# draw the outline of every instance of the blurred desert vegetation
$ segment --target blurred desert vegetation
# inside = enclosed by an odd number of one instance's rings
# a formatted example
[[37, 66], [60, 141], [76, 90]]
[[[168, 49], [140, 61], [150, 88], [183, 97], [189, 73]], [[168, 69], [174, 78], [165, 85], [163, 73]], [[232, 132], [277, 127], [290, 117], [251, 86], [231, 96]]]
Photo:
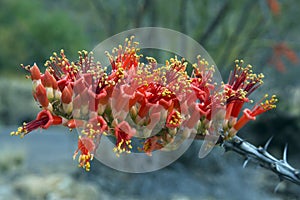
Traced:
[[[255, 66], [254, 71], [264, 73], [266, 77], [264, 85], [252, 97], [257, 100], [265, 93], [277, 93], [280, 100], [277, 110], [270, 113], [260, 118], [265, 122], [261, 125], [254, 126], [267, 132], [271, 130], [264, 124], [272, 124], [275, 117], [294, 120], [286, 120], [298, 129], [300, 113], [300, 80], [298, 76], [300, 71], [299, 62], [300, 39], [299, 10], [300, 2], [296, 0], [285, 1], [273, 0], [246, 0], [242, 1], [226, 0], [222, 1], [214, 0], [175, 0], [171, 2], [164, 0], [129, 0], [125, 1], [113, 0], [109, 1], [99, 0], [66, 0], [62, 1], [54, 0], [0, 0], [0, 7], [0, 125], [16, 125], [34, 118], [38, 109], [31, 96], [31, 82], [24, 78], [25, 72], [20, 67], [21, 62], [25, 65], [37, 63], [43, 71], [43, 64], [54, 51], [58, 52], [62, 47], [71, 60], [76, 60], [78, 50], [84, 49], [91, 50], [100, 42], [109, 37], [122, 31], [139, 27], [156, 26], [173, 29], [184, 33], [193, 38], [204, 46], [216, 63], [225, 82], [235, 59], [244, 59], [246, 63], [250, 63]], [[285, 121], [279, 119], [279, 123]], [[283, 127], [290, 124], [282, 124]]]

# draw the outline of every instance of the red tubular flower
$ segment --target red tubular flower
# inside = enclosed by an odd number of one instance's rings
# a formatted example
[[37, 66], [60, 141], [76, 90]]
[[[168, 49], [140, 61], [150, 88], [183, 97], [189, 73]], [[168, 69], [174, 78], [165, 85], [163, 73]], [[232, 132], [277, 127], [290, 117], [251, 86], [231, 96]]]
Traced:
[[[277, 106], [274, 104], [278, 101], [275, 95], [273, 95], [270, 100], [266, 100], [264, 103], [260, 103], [262, 100], [253, 107], [252, 110], [246, 109], [244, 111], [242, 116], [233, 127], [230, 131], [231, 136], [233, 134], [234, 134], [244, 126], [247, 122], [251, 120], [255, 120], [257, 116], [271, 109], [273, 109]], [[267, 96], [268, 95], [265, 95], [265, 99]]]
[[262, 79], [264, 78], [263, 74], [254, 74], [252, 71], [252, 67], [250, 64], [243, 68], [243, 60], [236, 60], [235, 62], [236, 64], [233, 72], [229, 75], [228, 83], [224, 85], [225, 96], [226, 102], [226, 112], [224, 124], [224, 128], [231, 127], [233, 122], [234, 124], [237, 118], [240, 113], [244, 103], [249, 102], [248, 96], [253, 92], [263, 83]]
[[[275, 95], [273, 95], [270, 100], [264, 100], [266, 101], [262, 103], [262, 100], [255, 105], [251, 111], [253, 116], [256, 116], [261, 114], [269, 110], [276, 108], [276, 107], [275, 103], [276, 104], [278, 100]], [[268, 95], [264, 95], [266, 96], [262, 99], [264, 99], [268, 97]]]
[[197, 57], [198, 61], [197, 64], [193, 65], [194, 70], [193, 71], [193, 76], [191, 79], [192, 81], [191, 86], [195, 94], [200, 101], [201, 102], [207, 100], [210, 96], [210, 92], [214, 90], [214, 87], [212, 83], [211, 82], [213, 75], [214, 69], [208, 67], [208, 62], [203, 59], [200, 58], [202, 57]]
[[116, 69], [121, 68], [127, 70], [128, 70], [133, 67], [133, 68], [138, 66], [138, 64], [140, 56], [136, 54], [137, 49], [136, 47], [138, 43], [134, 42], [133, 41], [134, 37], [133, 36], [129, 38], [131, 39], [126, 38], [125, 43], [126, 44], [122, 47], [121, 45], [111, 56], [107, 51], [106, 53], [110, 61], [112, 68], [113, 71], [118, 70]]
[[[64, 53], [64, 52], [63, 48], [58, 56], [57, 53], [53, 53], [53, 56], [50, 57], [50, 60], [46, 61], [45, 66], [49, 69], [51, 70], [51, 74], [55, 77], [56, 80], [68, 79], [72, 81], [74, 81], [76, 76], [78, 72], [76, 69], [75, 65], [71, 64], [67, 58]], [[63, 89], [62, 87], [61, 90]]]
[[264, 78], [263, 74], [254, 74], [252, 71], [252, 66], [250, 65], [246, 65], [248, 66], [244, 67], [241, 65], [245, 62], [242, 60], [237, 60], [235, 61], [236, 65], [233, 72], [231, 72], [227, 85], [227, 89], [226, 87], [225, 90], [226, 92], [230, 92], [228, 90], [233, 90], [230, 96], [228, 96], [227, 103], [231, 102], [230, 101], [238, 99], [240, 96], [245, 97], [243, 96], [247, 97], [254, 91], [263, 83], [262, 79]]
[[212, 93], [215, 89], [213, 84], [211, 83], [213, 75], [214, 70], [213, 68], [209, 68], [208, 63], [208, 62], [200, 57], [197, 57], [198, 61], [197, 64], [193, 65], [194, 70], [193, 71], [193, 76], [191, 84], [191, 88], [196, 96], [198, 101], [196, 104], [198, 108], [197, 109], [199, 112], [199, 117], [204, 117], [209, 121], [211, 120], [212, 114], [213, 95]]
[[198, 108], [197, 110], [199, 110], [200, 116], [204, 117], [208, 120], [210, 121], [211, 119], [211, 112], [212, 112], [211, 108], [212, 106], [211, 101], [212, 100], [208, 99], [204, 102], [201, 102], [197, 104]]
[[248, 121], [253, 120], [257, 119], [256, 118], [251, 111], [252, 110], [246, 109], [243, 111], [243, 115], [242, 116], [234, 126], [234, 129], [237, 131], [241, 129], [247, 122], [248, 124]]
[[[96, 134], [102, 133], [103, 133], [103, 132], [108, 130], [108, 126], [106, 121], [105, 121], [103, 117], [99, 116], [97, 116], [89, 120], [89, 126], [88, 128], [95, 130], [93, 131], [98, 133]], [[90, 136], [92, 136], [91, 134]], [[100, 132], [97, 132], [98, 131]]]
[[125, 121], [120, 122], [115, 128], [116, 144], [116, 148], [115, 146], [114, 150], [117, 154], [115, 155], [119, 156], [119, 154], [124, 152], [129, 153], [130, 153], [132, 148], [131, 144], [131, 140], [132, 136], [134, 136], [136, 131], [130, 127], [130, 125]]
[[35, 120], [32, 121], [28, 123], [24, 123], [22, 127], [19, 127], [17, 131], [16, 132], [12, 132], [11, 135], [21, 135], [21, 138], [30, 132], [39, 128], [47, 129], [52, 125], [58, 125], [62, 124], [62, 119], [61, 117], [52, 115], [50, 111], [48, 110], [41, 110], [43, 111], [39, 112]]
[[83, 137], [79, 136], [78, 143], [78, 147], [76, 151], [74, 152], [73, 159], [75, 159], [79, 151], [81, 152], [78, 160], [79, 164], [79, 167], [81, 167], [85, 169], [86, 171], [90, 171], [90, 161], [93, 160], [93, 153], [95, 150], [95, 146], [94, 142], [91, 138], [87, 137]]
[[149, 138], [145, 141], [142, 149], [147, 155], [152, 156], [152, 152], [156, 150], [162, 149], [163, 147], [163, 145], [157, 141], [160, 139], [156, 136], [152, 136], [154, 137]]
[[[137, 88], [136, 98], [141, 100], [140, 104], [142, 105], [139, 110], [138, 114], [142, 119], [149, 111], [149, 110], [152, 106], [153, 105], [157, 103], [164, 107], [167, 110], [172, 110], [175, 105], [179, 106], [178, 100], [175, 94], [166, 87], [156, 83], [150, 83], [147, 85], [142, 85], [141, 87]], [[180, 110], [180, 107], [176, 107], [176, 108]]]
[[174, 111], [174, 110], [168, 115], [166, 125], [167, 128], [176, 128], [180, 126], [182, 122], [182, 118], [180, 112], [178, 111]]
[[249, 102], [248, 98], [240, 98], [240, 99], [232, 101], [229, 105], [227, 105], [232, 107], [230, 112], [230, 116], [234, 118], [237, 118], [240, 113], [241, 110], [245, 102]]

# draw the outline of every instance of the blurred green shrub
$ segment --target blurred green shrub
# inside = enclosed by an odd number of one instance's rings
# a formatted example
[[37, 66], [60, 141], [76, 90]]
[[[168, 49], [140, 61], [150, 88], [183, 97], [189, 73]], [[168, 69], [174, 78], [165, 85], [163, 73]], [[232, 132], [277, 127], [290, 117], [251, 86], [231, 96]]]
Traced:
[[1, 46], [0, 51], [0, 71], [8, 70], [14, 73], [20, 64], [20, 63], [29, 64], [36, 62], [40, 65], [43, 65], [46, 58], [50, 56], [52, 51], [58, 51], [62, 48], [73, 54], [68, 57], [78, 56], [76, 51], [86, 47], [86, 38], [81, 27], [82, 23], [78, 23], [78, 19], [66, 11], [65, 13], [63, 8], [52, 8], [43, 1], [35, 0], [20, 1], [18, 0], [2, 0], [0, 3], [0, 42]]

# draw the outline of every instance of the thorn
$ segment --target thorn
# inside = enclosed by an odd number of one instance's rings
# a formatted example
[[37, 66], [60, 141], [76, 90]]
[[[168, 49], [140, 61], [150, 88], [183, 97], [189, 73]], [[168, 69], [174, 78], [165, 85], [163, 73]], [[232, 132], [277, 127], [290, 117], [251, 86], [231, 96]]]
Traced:
[[244, 161], [243, 166], [244, 169], [247, 165], [250, 159], [248, 158], [247, 157]]
[[280, 177], [280, 182], [278, 183], [274, 189], [274, 193], [277, 193], [280, 187], [281, 183], [283, 183], [282, 179]]
[[288, 144], [286, 143], [283, 154], [283, 162], [287, 163], [287, 154]]
[[266, 143], [263, 148], [264, 148], [265, 151], [266, 149], [266, 152], [269, 145], [273, 138], [273, 136], [271, 136]]

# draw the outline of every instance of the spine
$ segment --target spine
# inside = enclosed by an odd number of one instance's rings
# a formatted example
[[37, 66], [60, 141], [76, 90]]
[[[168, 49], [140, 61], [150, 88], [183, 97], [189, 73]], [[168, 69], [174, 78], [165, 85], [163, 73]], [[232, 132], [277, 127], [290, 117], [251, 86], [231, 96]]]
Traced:
[[267, 150], [267, 148], [270, 143], [272, 138], [268, 140], [264, 147], [257, 147], [237, 136], [234, 136], [231, 140], [223, 141], [220, 145], [224, 147], [226, 151], [233, 151], [245, 157], [245, 161], [243, 167], [245, 167], [249, 161], [255, 162], [264, 168], [272, 171], [279, 176], [280, 181], [287, 180], [292, 182], [300, 186], [300, 170], [292, 167], [287, 161], [287, 145], [285, 146], [282, 159], [278, 159], [271, 155]]

